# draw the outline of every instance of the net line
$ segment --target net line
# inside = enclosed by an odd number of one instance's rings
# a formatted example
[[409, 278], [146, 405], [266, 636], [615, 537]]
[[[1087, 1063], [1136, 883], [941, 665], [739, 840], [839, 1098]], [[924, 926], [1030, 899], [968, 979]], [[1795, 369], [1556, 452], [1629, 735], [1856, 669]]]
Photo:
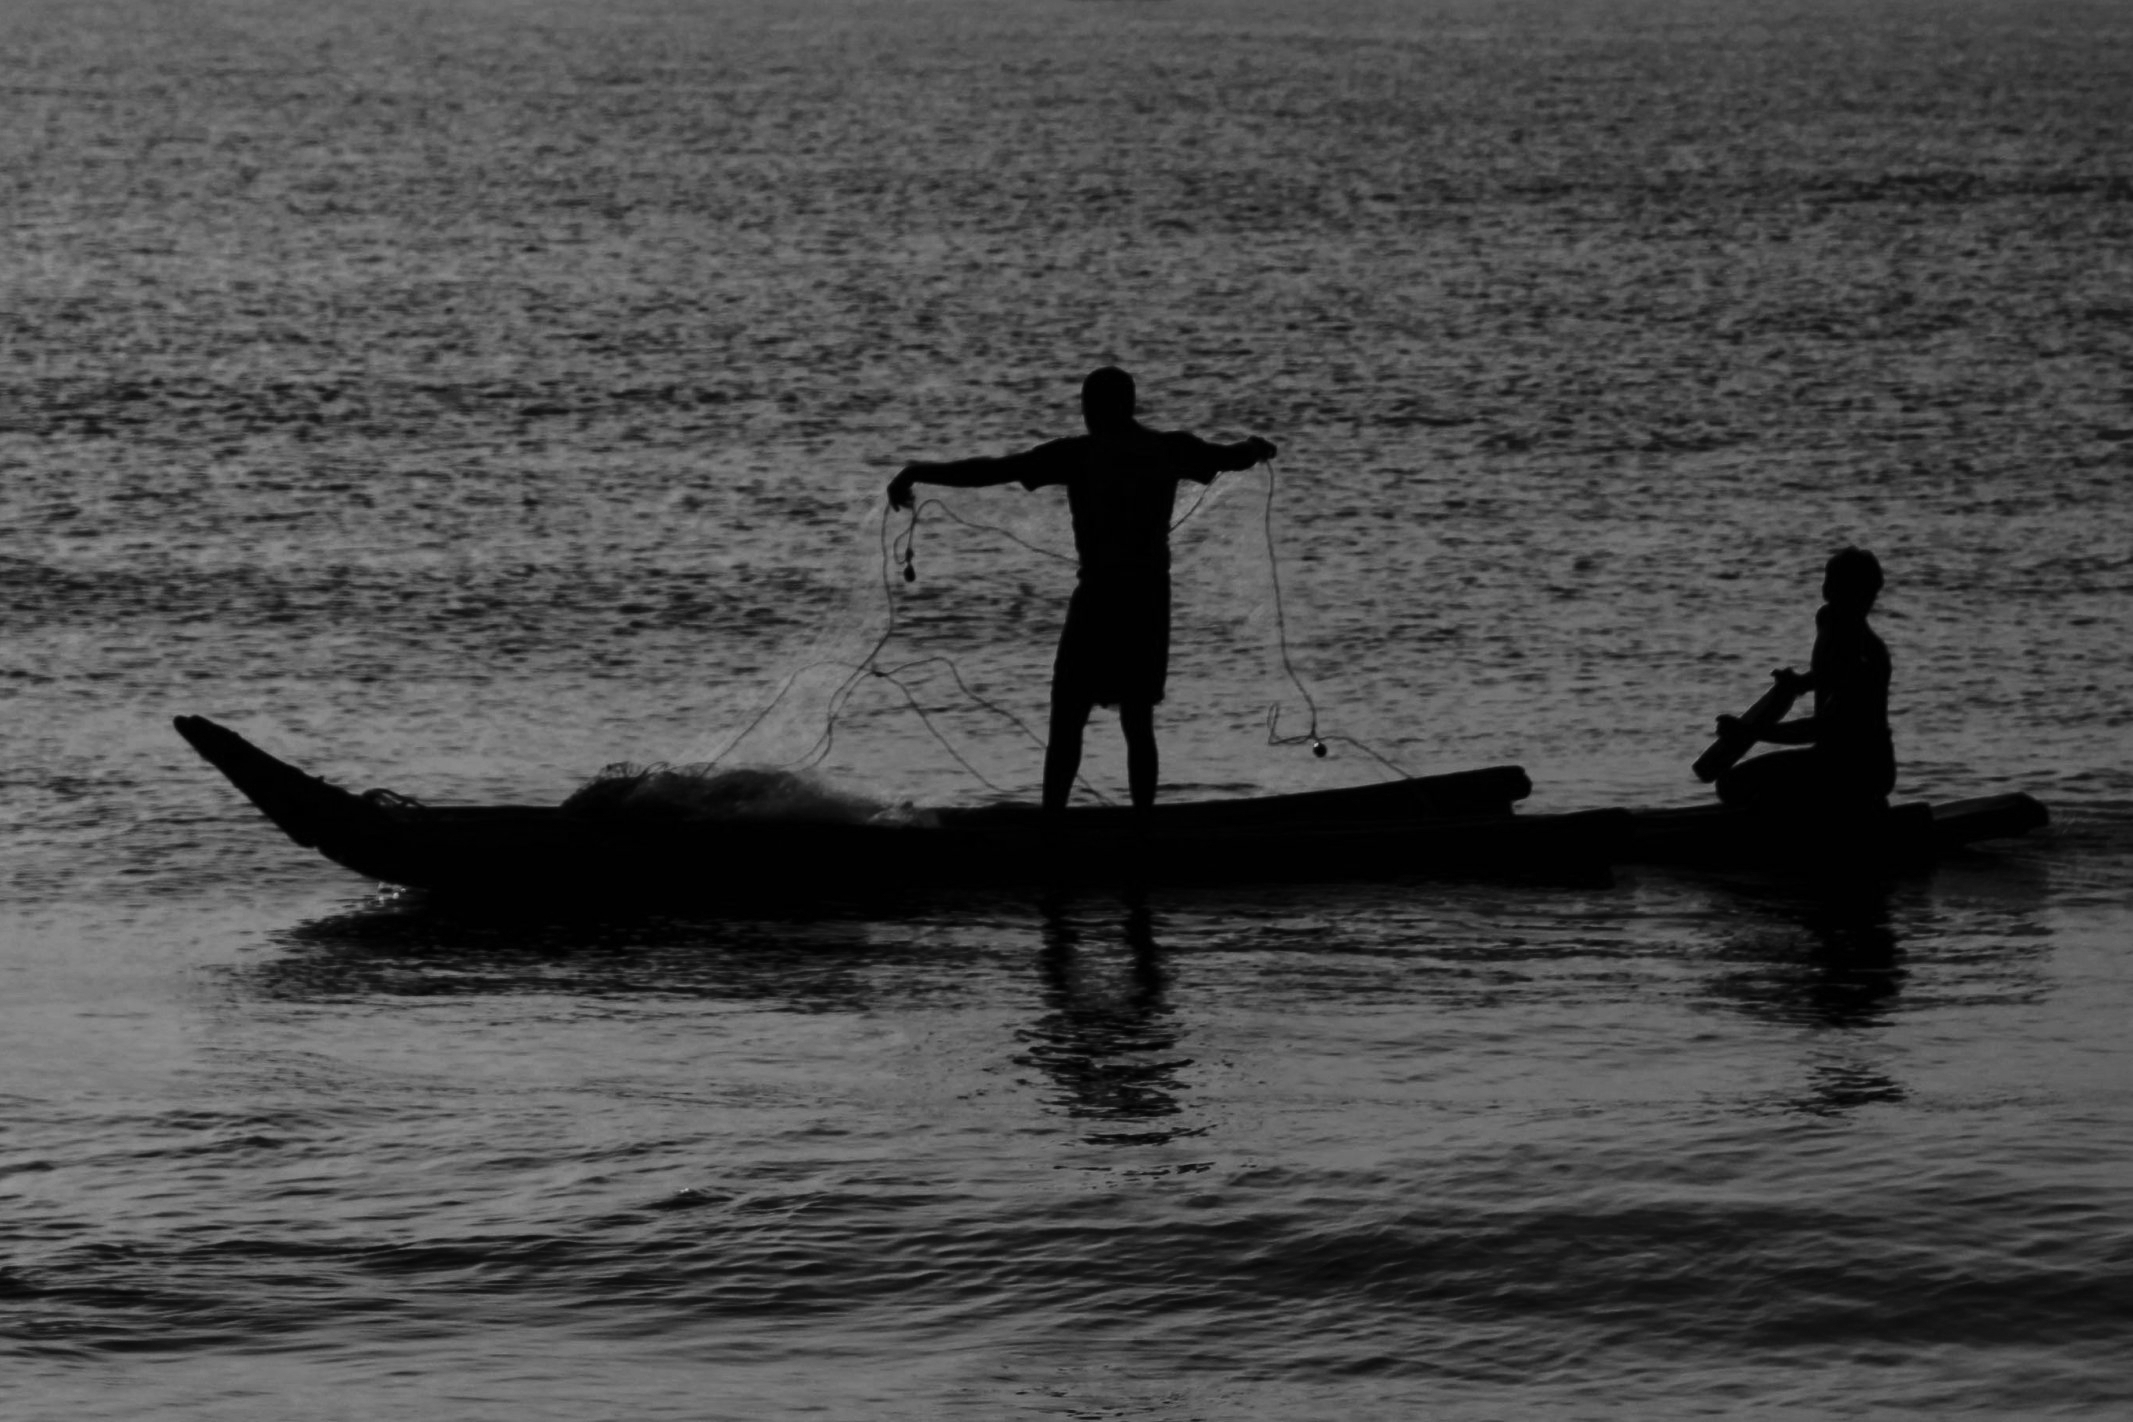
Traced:
[[1261, 520], [1270, 582], [1278, 651], [1283, 671], [1306, 705], [1309, 726], [1302, 735], [1282, 736], [1279, 732], [1280, 702], [1272, 702], [1266, 711], [1267, 743], [1271, 747], [1309, 746], [1315, 756], [1324, 759], [1328, 744], [1350, 744], [1402, 778], [1411, 780], [1412, 774], [1367, 744], [1354, 736], [1320, 734], [1317, 701], [1295, 668], [1290, 653], [1280, 575], [1280, 563], [1274, 526], [1276, 483], [1273, 460], [1266, 461], [1266, 488]]
[[[978, 769], [939, 726], [905, 677], [924, 668], [943, 667], [964, 699], [1008, 722], [1042, 753], [1049, 745], [1022, 717], [971, 687], [953, 657], [938, 653], [884, 665], [882, 655], [900, 628], [896, 569], [905, 583], [916, 581], [915, 547], [922, 518], [934, 511], [962, 527], [999, 536], [1040, 557], [1075, 565], [1077, 558], [1031, 541], [1003, 526], [964, 515], [937, 496], [915, 500], [904, 528], [893, 534], [885, 517], [877, 533], [879, 555], [877, 576], [886, 613], [884, 628], [856, 661], [831, 656], [810, 660], [784, 677], [777, 691], [706, 763], [718, 765], [762, 726], [809, 673], [828, 668], [846, 673], [825, 701], [822, 729], [806, 750], [784, 764], [789, 768], [806, 769], [821, 765], [833, 753], [838, 722], [854, 695], [870, 680], [882, 680], [893, 686], [933, 740], [968, 774], [997, 795], [1011, 793]], [[1278, 654], [1283, 673], [1307, 707], [1308, 728], [1301, 736], [1280, 734], [1281, 703], [1268, 704], [1266, 744], [1273, 747], [1307, 746], [1322, 759], [1331, 743], [1352, 746], [1400, 778], [1412, 778], [1411, 773], [1357, 737], [1321, 732], [1317, 700], [1295, 667], [1289, 645], [1274, 514], [1277, 488], [1273, 462], [1269, 459], [1260, 520], [1273, 609]], [[1216, 484], [1209, 480], [1167, 528], [1172, 534], [1201, 512]], [[1115, 803], [1080, 774], [1075, 782], [1103, 805]]]

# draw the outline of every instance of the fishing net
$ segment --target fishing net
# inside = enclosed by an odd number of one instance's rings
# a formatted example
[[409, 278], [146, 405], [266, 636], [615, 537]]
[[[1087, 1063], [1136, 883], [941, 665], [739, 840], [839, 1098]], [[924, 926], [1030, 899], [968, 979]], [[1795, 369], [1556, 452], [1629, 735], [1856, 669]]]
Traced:
[[[810, 510], [813, 538], [778, 550], [785, 566], [776, 611], [796, 626], [763, 644], [752, 676], [709, 710], [719, 728], [685, 750], [679, 767], [613, 767], [581, 791], [585, 809], [626, 804], [632, 813], [860, 817], [894, 813], [894, 799], [848, 788], [882, 777], [933, 800], [981, 786], [1001, 797], [1033, 798], [1041, 768], [1052, 658], [1076, 575], [1072, 529], [1063, 490], [919, 488], [916, 512], [890, 511], [878, 487]], [[1305, 719], [1294, 687], [1284, 680], [1268, 471], [1258, 469], [1180, 488], [1171, 535], [1175, 595], [1172, 694], [1174, 721], [1259, 746], [1268, 706], [1285, 696]], [[742, 768], [794, 778], [765, 780], [729, 774]]]
[[702, 764], [671, 766], [619, 763], [607, 766], [563, 803], [563, 812], [579, 818], [690, 821], [776, 820], [789, 822], [932, 826], [934, 816], [907, 803], [886, 803], [837, 784], [818, 772]]

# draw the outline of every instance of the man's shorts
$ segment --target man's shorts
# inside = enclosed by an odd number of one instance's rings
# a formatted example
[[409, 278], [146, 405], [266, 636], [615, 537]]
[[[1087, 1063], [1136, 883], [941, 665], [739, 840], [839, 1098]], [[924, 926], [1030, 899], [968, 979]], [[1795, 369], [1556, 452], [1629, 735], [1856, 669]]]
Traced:
[[1171, 588], [1168, 572], [1082, 581], [1072, 596], [1054, 667], [1053, 701], [1080, 702], [1110, 706], [1125, 704], [1152, 705], [1165, 699], [1169, 647]]

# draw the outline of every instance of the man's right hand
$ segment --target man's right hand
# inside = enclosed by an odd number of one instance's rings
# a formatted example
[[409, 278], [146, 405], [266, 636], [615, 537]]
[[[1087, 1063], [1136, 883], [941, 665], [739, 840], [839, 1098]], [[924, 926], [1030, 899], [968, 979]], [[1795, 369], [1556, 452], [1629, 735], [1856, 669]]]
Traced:
[[1276, 446], [1269, 440], [1256, 435], [1247, 438], [1245, 444], [1252, 453], [1255, 463], [1263, 462], [1273, 459], [1278, 452]]
[[887, 496], [891, 508], [897, 510], [907, 509], [913, 504], [914, 466], [907, 466], [887, 485]]

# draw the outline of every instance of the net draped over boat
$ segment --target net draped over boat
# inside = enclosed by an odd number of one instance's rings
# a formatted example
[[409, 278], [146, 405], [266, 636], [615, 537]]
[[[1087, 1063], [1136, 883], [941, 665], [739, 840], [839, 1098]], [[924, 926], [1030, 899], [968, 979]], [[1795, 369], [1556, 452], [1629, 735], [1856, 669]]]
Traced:
[[825, 776], [812, 772], [702, 764], [674, 766], [618, 763], [607, 766], [563, 802], [562, 809], [573, 816], [665, 820], [772, 820], [796, 823], [833, 823], [930, 827], [934, 817], [908, 803], [887, 803], [836, 786]]

